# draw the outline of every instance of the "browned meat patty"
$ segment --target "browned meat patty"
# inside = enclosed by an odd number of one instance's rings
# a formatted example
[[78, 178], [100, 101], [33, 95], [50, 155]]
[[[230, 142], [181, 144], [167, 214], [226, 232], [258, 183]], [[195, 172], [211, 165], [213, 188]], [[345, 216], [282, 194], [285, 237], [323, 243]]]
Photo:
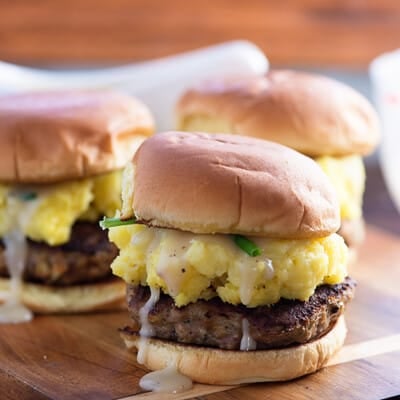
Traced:
[[[271, 306], [263, 306], [252, 308], [247, 308], [241, 305], [236, 306], [222, 302], [218, 297], [208, 301], [199, 301], [180, 308], [175, 306], [171, 297], [162, 293], [159, 301], [149, 315], [149, 321], [153, 328], [155, 337], [182, 343], [233, 350], [239, 349], [242, 336], [242, 322], [244, 318], [248, 319], [250, 335], [257, 343], [257, 349], [281, 348], [297, 344], [305, 343], [322, 336], [330, 330], [343, 311], [347, 302], [353, 298], [355, 283], [351, 278], [347, 278], [343, 283], [335, 285], [320, 285], [308, 301], [289, 300], [283, 299]], [[138, 332], [140, 328], [139, 311], [149, 297], [149, 288], [129, 285], [127, 293], [128, 306], [132, 321], [132, 325], [123, 329], [123, 334], [127, 335]]]
[[[24, 281], [36, 282], [53, 285], [69, 285], [95, 282], [112, 276], [110, 265], [113, 259], [117, 256], [118, 252], [117, 248], [113, 244], [108, 241], [107, 232], [102, 230], [96, 223], [82, 222], [78, 222], [73, 226], [70, 241], [64, 245], [58, 246], [50, 246], [44, 243], [40, 243], [28, 240], [28, 247], [27, 264], [24, 273]], [[4, 246], [1, 242], [0, 249], [0, 276], [4, 277], [8, 276], [4, 255]]]

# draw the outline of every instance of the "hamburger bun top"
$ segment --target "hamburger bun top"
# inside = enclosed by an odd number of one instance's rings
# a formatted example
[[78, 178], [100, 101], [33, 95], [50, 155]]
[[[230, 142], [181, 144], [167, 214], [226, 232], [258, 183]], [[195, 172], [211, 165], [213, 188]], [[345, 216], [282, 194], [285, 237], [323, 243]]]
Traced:
[[154, 136], [143, 143], [125, 171], [123, 181], [123, 218], [129, 218], [134, 213], [138, 219], [150, 225], [200, 233], [233, 233], [280, 238], [305, 238], [326, 236], [339, 228], [339, 206], [333, 189], [319, 166], [311, 159], [293, 150], [279, 144], [238, 135], [171, 132], [166, 132]]
[[31, 93], [0, 97], [0, 181], [16, 183], [48, 183], [88, 177], [121, 168], [127, 163], [132, 154], [144, 139], [153, 133], [154, 127], [153, 119], [148, 109], [139, 101], [129, 96], [109, 91], [76, 91]]
[[235, 133], [278, 142], [311, 156], [329, 155], [336, 156], [355, 154], [368, 154], [373, 150], [379, 140], [379, 128], [378, 117], [369, 102], [361, 95], [350, 87], [329, 78], [317, 75], [285, 70], [270, 71], [266, 76], [225, 80], [211, 80], [187, 91], [180, 100], [177, 106], [178, 128], [184, 130], [205, 130], [209, 132], [221, 132], [221, 128], [228, 133]]

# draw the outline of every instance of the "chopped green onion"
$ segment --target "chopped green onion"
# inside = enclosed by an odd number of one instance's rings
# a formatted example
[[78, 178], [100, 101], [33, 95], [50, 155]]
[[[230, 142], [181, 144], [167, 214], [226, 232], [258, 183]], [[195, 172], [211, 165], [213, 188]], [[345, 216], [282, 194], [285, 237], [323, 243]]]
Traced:
[[247, 238], [241, 235], [234, 235], [233, 239], [234, 239], [235, 244], [239, 247], [251, 257], [255, 257], [261, 254], [261, 249], [253, 242]]
[[19, 194], [19, 198], [24, 201], [28, 201], [35, 200], [37, 197], [37, 193], [33, 192], [27, 192]]
[[119, 226], [135, 224], [137, 222], [135, 218], [128, 219], [126, 220], [122, 220], [119, 218], [110, 218], [104, 217], [99, 223], [100, 227], [104, 230], [110, 228]]

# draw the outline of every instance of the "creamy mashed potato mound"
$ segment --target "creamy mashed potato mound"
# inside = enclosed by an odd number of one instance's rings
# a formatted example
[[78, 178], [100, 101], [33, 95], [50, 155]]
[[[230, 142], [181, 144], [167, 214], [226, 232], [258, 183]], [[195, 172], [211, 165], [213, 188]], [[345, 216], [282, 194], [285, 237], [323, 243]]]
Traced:
[[341, 219], [359, 219], [362, 215], [362, 200], [365, 187], [365, 168], [361, 156], [355, 155], [350, 156], [338, 157], [331, 157], [325, 156], [316, 158], [315, 160], [323, 170], [330, 180], [334, 187], [337, 193], [340, 205]]
[[101, 175], [93, 178], [42, 186], [34, 186], [26, 188], [0, 184], [0, 235], [2, 236], [12, 228], [10, 224], [13, 219], [9, 217], [11, 201], [15, 205], [12, 199], [19, 197], [19, 193], [25, 191], [33, 193], [36, 197], [30, 200], [18, 201], [18, 208], [16, 212], [26, 219], [22, 225], [25, 235], [29, 238], [36, 241], [43, 241], [53, 246], [60, 245], [69, 241], [72, 225], [78, 220], [86, 220], [95, 221], [103, 215], [111, 217], [121, 206], [120, 202], [121, 170]]
[[225, 302], [233, 304], [244, 304], [250, 307], [273, 304], [281, 298], [306, 300], [313, 294], [316, 287], [322, 284], [334, 284], [342, 282], [347, 275], [347, 264], [348, 250], [342, 238], [337, 233], [318, 239], [284, 240], [250, 237], [263, 250], [259, 257], [251, 257], [235, 245], [231, 235], [197, 235], [169, 229], [150, 228], [138, 224], [111, 228], [108, 237], [120, 248], [120, 254], [111, 265], [114, 274], [122, 278], [129, 284], [159, 287], [174, 299], [176, 306], [182, 306], [200, 299], [209, 299], [217, 295]]

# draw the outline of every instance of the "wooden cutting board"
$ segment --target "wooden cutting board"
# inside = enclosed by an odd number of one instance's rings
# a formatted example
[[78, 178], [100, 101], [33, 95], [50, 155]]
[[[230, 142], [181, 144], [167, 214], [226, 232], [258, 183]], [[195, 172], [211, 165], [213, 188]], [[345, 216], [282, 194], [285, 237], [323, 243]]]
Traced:
[[[146, 372], [135, 360], [135, 356], [125, 349], [116, 330], [129, 320], [125, 312], [70, 316], [38, 316], [33, 322], [21, 325], [0, 325], [0, 399], [91, 399], [95, 400], [128, 398], [134, 400], [145, 399], [179, 399], [200, 398], [210, 400], [259, 399], [279, 398], [280, 400], [291, 399], [383, 399], [400, 394], [400, 218], [395, 214], [384, 223], [388, 230], [368, 224], [366, 242], [362, 248], [359, 262], [350, 273], [358, 282], [356, 297], [346, 312], [349, 332], [345, 346], [329, 366], [315, 374], [286, 383], [259, 384], [233, 388], [202, 385], [196, 385], [192, 391], [176, 395], [165, 395], [142, 392], [138, 385], [139, 379]], [[370, 216], [375, 225], [379, 220], [376, 214]], [[370, 201], [377, 201], [371, 194]]]

